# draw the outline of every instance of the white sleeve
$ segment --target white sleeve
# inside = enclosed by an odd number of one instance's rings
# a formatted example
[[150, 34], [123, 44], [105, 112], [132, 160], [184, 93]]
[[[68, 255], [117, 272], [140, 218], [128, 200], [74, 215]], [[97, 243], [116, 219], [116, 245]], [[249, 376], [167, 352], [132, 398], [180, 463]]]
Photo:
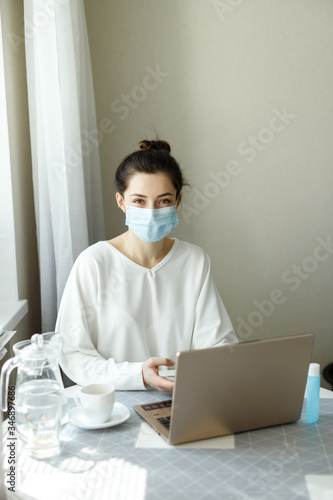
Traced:
[[[94, 267], [94, 262], [86, 262], [87, 260], [79, 256], [70, 274], [64, 291], [59, 309], [55, 330], [61, 334], [62, 346], [60, 357], [60, 365], [66, 375], [78, 385], [87, 385], [93, 383], [108, 383], [114, 385], [117, 390], [144, 390], [145, 386], [142, 377], [142, 362], [117, 362], [111, 357], [107, 359], [100, 355], [95, 347], [98, 343], [96, 338], [104, 332], [97, 332], [92, 318], [98, 317], [98, 307], [93, 299], [97, 292], [97, 271]], [[109, 349], [112, 353], [112, 344]]]
[[239, 343], [231, 321], [214, 282], [211, 272], [211, 265], [209, 257], [205, 254], [206, 258], [203, 275], [202, 286], [196, 304], [196, 313], [194, 326], [191, 345], [191, 349], [198, 349], [221, 346], [221, 345]]

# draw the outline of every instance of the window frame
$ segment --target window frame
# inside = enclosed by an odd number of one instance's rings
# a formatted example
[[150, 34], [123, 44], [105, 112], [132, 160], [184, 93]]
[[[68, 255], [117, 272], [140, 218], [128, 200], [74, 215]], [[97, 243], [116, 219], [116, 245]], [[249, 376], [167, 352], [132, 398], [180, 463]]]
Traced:
[[11, 173], [11, 164], [6, 94], [5, 73], [3, 39], [2, 28], [1, 9], [0, 11], [0, 114], [1, 118], [0, 123], [0, 149], [1, 153], [0, 170], [0, 180], [1, 184], [0, 199], [0, 327], [10, 330], [14, 328], [25, 315], [28, 311], [27, 300], [19, 300], [17, 268], [15, 236], [13, 193]]

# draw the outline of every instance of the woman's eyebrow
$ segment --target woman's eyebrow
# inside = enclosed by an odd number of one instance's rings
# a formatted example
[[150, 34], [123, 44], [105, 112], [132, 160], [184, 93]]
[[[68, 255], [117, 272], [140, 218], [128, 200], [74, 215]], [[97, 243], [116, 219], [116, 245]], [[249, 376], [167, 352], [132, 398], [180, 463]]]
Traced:
[[[166, 193], [162, 194], [157, 196], [157, 198], [163, 197], [169, 195], [169, 196], [173, 196], [175, 195], [169, 192]], [[135, 196], [143, 198], [147, 198], [147, 196], [141, 194], [133, 193], [134, 194], [130, 194], [130, 196]]]

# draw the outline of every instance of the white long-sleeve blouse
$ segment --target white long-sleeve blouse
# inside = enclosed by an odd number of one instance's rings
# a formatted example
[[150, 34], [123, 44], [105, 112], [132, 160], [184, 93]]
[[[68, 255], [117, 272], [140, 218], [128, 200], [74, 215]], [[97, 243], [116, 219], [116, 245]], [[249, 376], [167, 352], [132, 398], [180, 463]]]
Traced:
[[142, 377], [142, 362], [153, 356], [175, 359], [178, 351], [197, 349], [236, 343], [237, 339], [230, 319], [213, 281], [209, 257], [201, 247], [176, 239], [173, 246], [164, 259], [151, 269], [139, 265], [125, 256], [107, 241], [98, 242], [81, 253], [73, 266], [64, 291], [57, 318], [56, 331], [62, 334], [62, 346], [60, 364], [66, 375], [75, 382], [82, 385], [98, 382], [112, 383], [119, 390], [136, 390], [145, 388]]

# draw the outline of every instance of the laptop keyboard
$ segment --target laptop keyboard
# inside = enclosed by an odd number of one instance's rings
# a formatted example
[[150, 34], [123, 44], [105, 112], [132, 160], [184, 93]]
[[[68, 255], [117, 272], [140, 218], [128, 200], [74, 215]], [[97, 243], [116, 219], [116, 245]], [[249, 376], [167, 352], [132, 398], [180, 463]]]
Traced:
[[171, 416], [165, 416], [167, 417], [158, 418], [157, 420], [161, 423], [169, 430], [170, 428], [170, 424]]
[[[172, 406], [172, 400], [167, 400], [165, 401], [164, 401], [153, 403], [142, 405], [140, 407], [146, 411], [158, 410], [162, 409], [169, 408]], [[165, 426], [168, 431], [170, 427], [170, 422], [171, 416], [165, 416], [163, 417], [157, 418], [158, 421]]]
[[172, 400], [169, 400], [160, 402], [156, 403], [152, 403], [143, 405], [140, 407], [146, 411], [156, 410], [161, 409], [168, 408], [172, 406]]

